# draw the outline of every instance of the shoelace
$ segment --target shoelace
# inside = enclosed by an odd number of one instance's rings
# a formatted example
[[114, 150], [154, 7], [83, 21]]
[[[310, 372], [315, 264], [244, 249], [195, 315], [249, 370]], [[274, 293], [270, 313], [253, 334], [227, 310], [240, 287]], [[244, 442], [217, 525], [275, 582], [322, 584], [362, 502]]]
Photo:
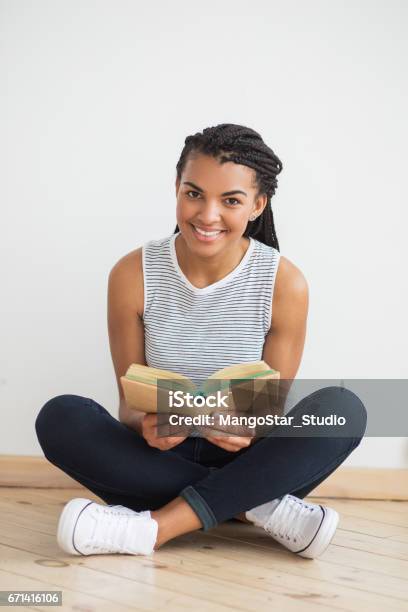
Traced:
[[109, 507], [94, 506], [92, 512], [96, 514], [96, 525], [93, 533], [86, 542], [84, 546], [93, 550], [109, 552], [113, 550], [123, 553], [127, 550], [125, 546], [130, 531], [128, 528], [129, 524], [138, 514], [130, 514], [129, 511], [120, 511], [117, 505], [114, 511]]
[[274, 536], [288, 541], [293, 540], [295, 543], [301, 536], [301, 528], [303, 525], [303, 518], [307, 515], [314, 511], [314, 507], [304, 502], [293, 497], [287, 497], [283, 506], [280, 510], [278, 515], [273, 512], [271, 519], [265, 524], [264, 529], [269, 533]]

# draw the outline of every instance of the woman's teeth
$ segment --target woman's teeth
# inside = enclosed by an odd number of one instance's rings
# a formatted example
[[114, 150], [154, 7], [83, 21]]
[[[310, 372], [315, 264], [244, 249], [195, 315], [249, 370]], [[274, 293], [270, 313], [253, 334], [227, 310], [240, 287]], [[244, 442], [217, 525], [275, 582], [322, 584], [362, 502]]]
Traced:
[[201, 229], [197, 227], [192, 224], [193, 230], [195, 234], [197, 239], [200, 241], [205, 242], [215, 241], [219, 236], [224, 234], [226, 230], [217, 230], [208, 232]]
[[214, 236], [219, 234], [220, 232], [221, 234], [221, 230], [212, 231], [210, 232], [202, 230], [199, 228], [195, 226], [194, 227], [199, 234], [206, 236]]

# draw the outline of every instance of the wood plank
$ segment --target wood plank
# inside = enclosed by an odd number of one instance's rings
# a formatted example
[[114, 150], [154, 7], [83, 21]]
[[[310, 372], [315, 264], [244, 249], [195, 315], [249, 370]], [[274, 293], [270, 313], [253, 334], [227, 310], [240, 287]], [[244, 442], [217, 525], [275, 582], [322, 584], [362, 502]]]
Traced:
[[[235, 593], [239, 590], [240, 596], [244, 594], [243, 587], [254, 588], [259, 591], [273, 596], [280, 609], [287, 609], [299, 610], [299, 603], [313, 604], [318, 610], [321, 605], [336, 609], [357, 609], [362, 606], [367, 609], [373, 609], [372, 604], [385, 606], [389, 609], [400, 609], [400, 601], [396, 598], [391, 598], [373, 593], [369, 590], [355, 589], [346, 583], [339, 586], [329, 581], [320, 581], [318, 571], [315, 576], [295, 575], [282, 571], [281, 557], [271, 554], [268, 566], [259, 566], [256, 562], [257, 549], [253, 554], [254, 562], [249, 564], [229, 558], [227, 563], [222, 559], [212, 557], [211, 553], [205, 556], [194, 554], [202, 549], [208, 551], [205, 535], [199, 539], [203, 544], [188, 545], [187, 556], [182, 544], [178, 553], [163, 549], [144, 559], [144, 567], [150, 567], [157, 574], [154, 584], [167, 587], [178, 584], [186, 591], [185, 584], [189, 583], [187, 591], [191, 588], [194, 595], [198, 595], [196, 577], [200, 584], [206, 584], [206, 588], [214, 588], [213, 581], [221, 575], [226, 583], [232, 584]], [[59, 561], [69, 562], [70, 566], [80, 564], [97, 571], [134, 579], [138, 571], [138, 567], [132, 569], [127, 561], [128, 556], [118, 555], [95, 556], [83, 558], [67, 556], [60, 551]], [[39, 545], [38, 539], [23, 531], [18, 533], [27, 551], [27, 546], [36, 548], [36, 553], [51, 558], [55, 542], [42, 538], [44, 546]], [[290, 555], [295, 565], [298, 561], [307, 566], [315, 563]], [[290, 606], [285, 602], [278, 602], [279, 596], [290, 597]], [[288, 557], [287, 551], [281, 551]], [[4, 534], [0, 534], [1, 541]]]
[[[352, 499], [373, 499], [408, 500], [408, 469], [340, 467], [312, 492], [310, 496], [317, 497]], [[80, 484], [50, 462], [43, 456], [0, 455], [0, 486], [52, 488], [84, 488]]]
[[[146, 581], [146, 574], [140, 574], [139, 563], [143, 560], [142, 567], [150, 569], [151, 586], [167, 590], [178, 585], [184, 594], [194, 597], [199, 593], [198, 604], [214, 608], [213, 604], [231, 608], [231, 602], [251, 599], [253, 589], [259, 594], [255, 600], [257, 609], [265, 609], [275, 603], [278, 610], [308, 610], [310, 606], [315, 608], [346, 610], [379, 609], [403, 610], [408, 597], [406, 577], [406, 556], [402, 547], [388, 549], [388, 558], [384, 560], [375, 548], [375, 537], [369, 534], [366, 539], [347, 541], [347, 531], [338, 530], [331, 546], [319, 559], [312, 561], [300, 558], [285, 550], [260, 529], [237, 522], [228, 522], [209, 532], [194, 532], [173, 540], [149, 557], [141, 557], [122, 555], [109, 555], [73, 558], [59, 550], [55, 538], [55, 527], [64, 502], [71, 498], [73, 491], [51, 491], [3, 489], [7, 494], [6, 506], [9, 514], [11, 497], [15, 496], [15, 501], [35, 502], [32, 509], [29, 504], [15, 504], [15, 521], [19, 522], [18, 528], [10, 528], [10, 524], [0, 521], [0, 541], [25, 553], [64, 561], [72, 568], [80, 564], [104, 575], [105, 581], [116, 575], [138, 581]], [[35, 531], [32, 524], [40, 515], [42, 503], [44, 518], [49, 521], [49, 527], [44, 533]], [[206, 592], [215, 590], [228, 597], [209, 601]], [[206, 599], [203, 604], [201, 591], [197, 591], [197, 584], [203, 585]], [[369, 525], [369, 511], [376, 512], [374, 503], [372, 509], [368, 508], [365, 520]], [[246, 604], [232, 609], [256, 609]], [[347, 504], [350, 511], [361, 505]], [[353, 527], [353, 516], [349, 515], [349, 526]], [[0, 501], [0, 517], [4, 505]], [[173, 609], [171, 601], [166, 610]], [[192, 590], [186, 592], [186, 583]], [[404, 531], [403, 526], [395, 527]], [[121, 605], [128, 604], [120, 600]]]
[[[62, 554], [58, 558], [36, 559], [37, 555], [0, 544], [0, 558], [7, 558], [7, 571], [39, 580], [47, 575], [50, 582], [61, 589], [65, 589], [71, 582], [71, 588], [87, 594], [97, 593], [99, 597], [128, 606], [134, 605], [141, 610], [168, 610], [171, 603], [174, 610], [183, 609], [202, 610], [206, 612], [210, 609], [225, 612], [231, 608], [231, 602], [234, 602], [233, 609], [253, 611], [270, 609], [271, 604], [284, 604], [284, 610], [298, 612], [297, 601], [286, 597], [282, 598], [272, 592], [259, 590], [255, 585], [238, 585], [236, 581], [231, 584], [218, 574], [208, 577], [204, 582], [201, 575], [186, 574], [184, 570], [178, 575], [163, 566], [153, 567], [159, 571], [152, 571], [152, 565], [148, 561], [148, 556], [116, 555], [97, 555], [90, 557], [75, 557]], [[306, 601], [302, 610], [312, 612], [315, 606]], [[48, 564], [44, 567], [35, 562], [48, 560]], [[238, 586], [240, 590], [240, 600], [235, 601]], [[65, 571], [67, 566], [72, 571]]]
[[340, 467], [314, 490], [311, 494], [316, 497], [351, 499], [394, 500], [408, 501], [408, 469], [400, 468], [372, 468]]
[[[373, 510], [370, 516], [366, 505], [370, 503], [366, 500], [358, 500], [355, 505], [353, 500], [335, 500], [323, 498], [314, 498], [310, 497], [310, 501], [333, 507], [340, 513], [341, 527], [345, 530], [384, 538], [388, 537], [398, 541], [405, 542], [408, 535], [408, 503], [404, 502], [373, 502]], [[61, 511], [66, 502], [75, 497], [82, 496], [94, 500], [98, 503], [105, 503], [92, 492], [86, 489], [79, 491], [75, 489], [21, 489], [12, 487], [1, 489], [1, 499], [11, 505], [7, 506], [9, 511], [14, 512], [14, 503], [19, 504], [21, 514], [31, 517], [39, 515], [39, 521], [43, 523], [44, 509], [58, 509], [55, 511]], [[381, 510], [388, 504], [394, 510], [397, 505], [397, 525], [385, 522], [373, 521], [374, 517], [378, 518], [375, 508], [378, 503]], [[386, 522], [393, 514], [389, 512], [381, 516]], [[407, 517], [406, 521], [400, 520], [402, 515]]]
[[[383, 559], [360, 551], [345, 550], [336, 544], [336, 535], [332, 543], [320, 558], [312, 561], [300, 558], [281, 548], [276, 549], [276, 543], [270, 540], [267, 535], [259, 533], [257, 544], [253, 533], [248, 540], [248, 535], [244, 535], [240, 538], [236, 537], [232, 539], [228, 538], [228, 547], [224, 541], [222, 547], [217, 541], [217, 537], [207, 532], [206, 536], [211, 549], [210, 555], [217, 558], [221, 558], [230, 566], [237, 558], [246, 566], [250, 564], [263, 567], [268, 567], [272, 561], [272, 548], [280, 556], [275, 568], [279, 568], [280, 574], [288, 573], [298, 580], [302, 577], [314, 577], [319, 576], [319, 589], [322, 582], [327, 581], [340, 586], [345, 584], [373, 594], [380, 594], [406, 601], [408, 593], [407, 577], [405, 571], [406, 566], [400, 567], [400, 562], [392, 559], [389, 567], [382, 565]], [[193, 555], [190, 549], [184, 549], [184, 555], [189, 557]], [[257, 548], [256, 556], [252, 550], [255, 544]], [[173, 547], [179, 543], [174, 539]], [[206, 554], [205, 550], [200, 552]]]
[[82, 486], [64, 472], [49, 462], [44, 456], [0, 455], [0, 486], [27, 487], [66, 488], [76, 488]]
[[[385, 502], [388, 506], [383, 505], [377, 507], [376, 502], [371, 502], [367, 500], [355, 500], [341, 499], [331, 500], [324, 498], [315, 498], [312, 503], [324, 503], [327, 505], [335, 506], [341, 514], [351, 516], [363, 518], [370, 517], [370, 521], [391, 525], [404, 527], [408, 527], [408, 511], [402, 512], [395, 510], [395, 504], [391, 501]], [[398, 509], [400, 506], [401, 502], [397, 502]], [[406, 510], [408, 506], [405, 502]]]
[[[395, 514], [401, 525], [389, 525], [372, 519], [379, 518], [392, 520], [394, 515], [391, 510], [387, 510], [386, 514], [378, 516], [374, 507], [378, 502], [368, 502], [360, 501], [356, 503], [347, 500], [345, 506], [347, 514], [343, 511], [341, 500], [327, 500], [319, 498], [320, 503], [330, 505], [340, 512], [340, 529], [349, 535], [350, 541], [360, 548], [368, 545], [370, 551], [373, 546], [382, 546], [381, 554], [392, 556], [394, 551], [396, 556], [404, 554], [403, 547], [408, 531], [408, 504], [405, 505], [406, 510], [405, 514], [399, 512], [400, 502], [396, 504], [392, 502], [380, 503], [380, 513], [387, 503], [393, 508], [398, 504], [398, 510]], [[30, 500], [17, 499], [23, 495], [16, 488], [4, 489], [0, 505], [2, 518], [12, 524], [20, 524], [34, 530], [49, 533], [55, 533], [56, 524], [52, 517], [59, 515], [70, 496], [65, 489], [60, 499], [53, 499], [57, 492], [53, 490], [48, 492], [35, 489], [30, 492]], [[371, 509], [371, 520], [355, 516], [362, 513], [365, 518], [368, 514], [367, 508]], [[104, 503], [95, 495], [90, 493], [89, 497], [99, 503]], [[400, 541], [397, 537], [387, 543], [386, 539], [397, 535], [401, 535]], [[20, 504], [19, 513], [15, 512], [15, 503]], [[73, 489], [72, 498], [78, 490]], [[365, 506], [364, 513], [360, 510]], [[397, 543], [401, 541], [402, 547]], [[363, 540], [360, 536], [366, 536]], [[54, 521], [55, 526], [51, 526]]]
[[[113, 604], [118, 612], [128, 612], [136, 609], [131, 606], [124, 606], [101, 597], [96, 594], [91, 595], [73, 590], [69, 588], [64, 588], [62, 594], [62, 608], [58, 607], [54, 608], [49, 606], [41, 606], [37, 604], [35, 606], [22, 608], [24, 609], [41, 610], [48, 612], [53, 609], [60, 609], [85, 610], [90, 612], [95, 611], [95, 612], [104, 611], [111, 612]], [[45, 580], [33, 579], [26, 576], [7, 571], [0, 568], [0, 590], [57, 591], [62, 589]], [[15, 608], [21, 610], [21, 605]]]

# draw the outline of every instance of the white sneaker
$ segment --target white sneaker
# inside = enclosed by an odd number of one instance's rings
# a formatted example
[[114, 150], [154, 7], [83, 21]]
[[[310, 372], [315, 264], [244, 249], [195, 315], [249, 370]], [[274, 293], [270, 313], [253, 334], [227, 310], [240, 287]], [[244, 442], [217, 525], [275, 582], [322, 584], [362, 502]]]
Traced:
[[274, 539], [293, 552], [307, 558], [314, 558], [322, 554], [328, 546], [334, 535], [339, 521], [339, 515], [334, 509], [317, 504], [307, 503], [296, 497], [288, 494], [283, 497], [277, 507], [263, 525], [264, 530], [271, 535]]
[[67, 503], [60, 517], [57, 532], [57, 541], [60, 547], [67, 553], [75, 555], [109, 554], [113, 553], [150, 555], [153, 551], [157, 536], [158, 526], [157, 521], [151, 517], [150, 511], [136, 512], [121, 505], [102, 505], [86, 498], [74, 498]]

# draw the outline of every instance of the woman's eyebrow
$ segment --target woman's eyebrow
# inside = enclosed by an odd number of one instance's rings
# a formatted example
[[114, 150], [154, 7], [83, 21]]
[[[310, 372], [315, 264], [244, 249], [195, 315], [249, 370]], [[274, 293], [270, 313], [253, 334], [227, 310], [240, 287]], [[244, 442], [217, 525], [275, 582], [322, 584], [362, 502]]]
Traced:
[[[241, 190], [233, 190], [231, 191], [225, 192], [221, 194], [221, 196], [225, 196], [232, 195], [238, 193], [242, 194], [246, 196], [248, 194]], [[198, 191], [204, 194], [204, 190], [190, 181], [184, 181], [183, 184], [186, 184], [191, 186]]]

